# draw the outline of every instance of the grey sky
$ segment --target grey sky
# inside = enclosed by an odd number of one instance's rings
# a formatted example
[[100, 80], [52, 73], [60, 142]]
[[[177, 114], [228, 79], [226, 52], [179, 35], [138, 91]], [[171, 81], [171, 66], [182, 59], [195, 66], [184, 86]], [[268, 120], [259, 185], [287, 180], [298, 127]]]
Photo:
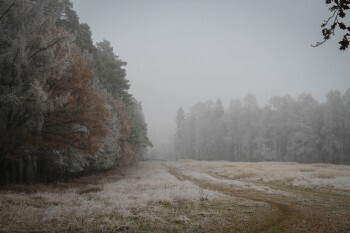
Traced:
[[287, 1], [275, 0], [261, 1], [193, 0], [73, 0], [74, 8], [78, 13], [81, 22], [89, 23], [93, 36], [94, 42], [104, 39], [111, 41], [116, 54], [127, 62], [127, 77], [131, 83], [131, 91], [138, 100], [142, 101], [146, 120], [149, 125], [150, 136], [156, 143], [173, 132], [176, 111], [180, 105], [185, 109], [199, 101], [221, 98], [226, 106], [230, 98], [241, 98], [250, 93], [255, 94], [260, 104], [264, 104], [272, 96], [289, 94], [295, 97], [303, 92], [310, 93], [322, 102], [328, 90], [337, 89], [343, 91], [350, 88], [349, 52], [342, 52], [338, 50], [337, 40], [330, 41], [318, 48], [313, 48], [309, 45], [322, 39], [319, 25], [329, 14], [324, 1], [312, 0]]

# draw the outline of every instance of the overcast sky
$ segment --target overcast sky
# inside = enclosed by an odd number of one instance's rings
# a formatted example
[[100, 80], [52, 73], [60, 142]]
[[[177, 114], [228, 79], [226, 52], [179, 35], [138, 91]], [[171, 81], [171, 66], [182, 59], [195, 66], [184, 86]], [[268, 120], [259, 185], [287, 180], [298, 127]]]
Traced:
[[271, 96], [288, 94], [295, 97], [304, 92], [310, 93], [320, 101], [324, 101], [326, 92], [336, 89], [344, 91], [350, 87], [349, 52], [339, 52], [337, 40], [330, 41], [318, 48], [312, 48], [311, 45], [322, 39], [320, 25], [329, 15], [324, 1], [314, 0], [283, 1], [279, 0], [255, 1], [211, 0], [72, 0], [82, 23], [89, 23], [95, 43], [107, 38], [112, 44], [115, 52], [123, 60], [127, 61], [127, 77], [131, 83], [131, 92], [143, 105], [144, 112], [149, 128], [149, 135], [156, 145], [160, 140], [173, 133], [175, 115], [179, 105], [186, 109], [199, 101], [221, 98], [226, 107], [231, 98], [241, 98], [250, 93], [254, 94], [262, 106]]

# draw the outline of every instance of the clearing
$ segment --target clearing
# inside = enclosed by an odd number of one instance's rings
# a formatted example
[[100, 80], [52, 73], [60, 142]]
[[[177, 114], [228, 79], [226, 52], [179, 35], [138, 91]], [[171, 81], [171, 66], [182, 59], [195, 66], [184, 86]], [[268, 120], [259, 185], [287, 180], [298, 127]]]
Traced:
[[182, 160], [177, 162], [145, 161], [134, 167], [121, 169], [103, 174], [81, 178], [69, 182], [49, 185], [24, 185], [1, 187], [0, 196], [0, 232], [306, 232], [350, 232], [350, 166], [343, 165], [283, 163], [279, 162], [243, 163], [219, 161], [215, 162]]

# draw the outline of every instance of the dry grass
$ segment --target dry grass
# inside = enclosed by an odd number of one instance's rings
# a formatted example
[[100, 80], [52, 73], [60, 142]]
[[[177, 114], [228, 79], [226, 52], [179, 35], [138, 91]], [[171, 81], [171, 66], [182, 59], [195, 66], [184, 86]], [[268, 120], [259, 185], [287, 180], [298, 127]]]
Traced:
[[[322, 217], [332, 222], [339, 218], [345, 221], [350, 209], [346, 207], [347, 198], [314, 193], [310, 193], [309, 199], [292, 192], [273, 188], [270, 184], [289, 184], [301, 187], [325, 187], [332, 182], [335, 190], [348, 190], [350, 173], [349, 166], [326, 165], [328, 167], [319, 167], [312, 165], [302, 165], [294, 163], [244, 163], [183, 161], [178, 163], [169, 163], [169, 167], [174, 166], [180, 171], [178, 176], [170, 174], [168, 168], [157, 162], [142, 162], [136, 167], [78, 179], [69, 182], [49, 185], [7, 186], [8, 190], [0, 190], [0, 232], [255, 232], [261, 232], [276, 226], [276, 220], [299, 215], [291, 215], [286, 203], [292, 203], [293, 208], [297, 205], [310, 207], [311, 203], [322, 199], [329, 210], [317, 209], [308, 210], [311, 217], [316, 213], [314, 229], [318, 229], [318, 220]], [[291, 218], [285, 228], [282, 232], [290, 232], [288, 227], [300, 226]], [[333, 229], [343, 229], [338, 232], [346, 232], [342, 221]], [[326, 178], [325, 174], [332, 174], [334, 178]], [[306, 228], [302, 228], [305, 232], [313, 232]], [[184, 179], [182, 173], [191, 178]], [[329, 229], [335, 225], [328, 224]]]
[[320, 188], [318, 189], [333, 187], [334, 190], [345, 191], [350, 191], [350, 166], [344, 165], [320, 164], [300, 164], [292, 162], [259, 162], [255, 163], [249, 162], [238, 162], [216, 161], [212, 162], [206, 161], [201, 161], [185, 160], [179, 162], [188, 169], [192, 169], [212, 172], [214, 174], [238, 180], [271, 183], [275, 183], [306, 188]]
[[303, 167], [299, 168], [299, 171], [302, 172], [315, 172], [316, 170], [316, 169], [308, 167]]
[[319, 172], [315, 172], [313, 175], [314, 177], [324, 179], [331, 179], [335, 178], [335, 174], [330, 172], [321, 171]]
[[255, 171], [251, 169], [246, 169], [248, 170], [242, 170], [238, 173], [228, 174], [228, 175], [233, 177], [235, 179], [244, 179], [256, 177], [258, 176], [258, 173]]
[[[9, 190], [0, 192], [0, 232], [91, 232], [140, 231], [143, 224], [154, 224], [172, 222], [177, 225], [181, 218], [186, 225], [186, 218], [180, 215], [183, 205], [187, 205], [189, 210], [193, 203], [211, 202], [217, 199], [225, 200], [225, 195], [200, 188], [187, 181], [181, 182], [169, 173], [160, 164], [142, 163], [139, 166], [131, 169], [122, 176], [117, 173], [107, 174], [107, 179], [94, 176], [49, 186], [8, 186]], [[165, 207], [168, 212], [175, 211], [173, 216], [162, 216], [161, 212]], [[117, 179], [112, 179], [113, 175]]]
[[103, 187], [99, 186], [95, 186], [87, 185], [86, 187], [82, 187], [77, 190], [77, 191], [78, 194], [82, 194], [94, 192], [99, 192], [103, 190]]
[[[340, 194], [307, 189], [297, 189], [281, 186], [275, 182], [270, 185], [248, 181], [238, 181], [229, 177], [215, 174], [208, 170], [196, 170], [190, 169], [187, 163], [182, 163], [181, 166], [172, 169], [172, 173], [184, 180], [188, 179], [200, 186], [213, 190], [219, 190], [223, 193], [251, 200], [253, 205], [257, 206], [254, 201], [258, 201], [269, 205], [272, 209], [269, 214], [262, 213], [259, 220], [264, 219], [263, 223], [257, 221], [254, 228], [245, 228], [246, 231], [236, 231], [228, 228], [226, 232], [324, 232], [350, 232], [349, 218], [350, 208], [350, 193]], [[273, 209], [278, 211], [273, 215]], [[206, 175], [211, 173], [211, 178]], [[289, 164], [285, 166], [296, 165], [294, 164]], [[226, 163], [225, 170], [228, 167]], [[261, 165], [251, 164], [257, 166]]]

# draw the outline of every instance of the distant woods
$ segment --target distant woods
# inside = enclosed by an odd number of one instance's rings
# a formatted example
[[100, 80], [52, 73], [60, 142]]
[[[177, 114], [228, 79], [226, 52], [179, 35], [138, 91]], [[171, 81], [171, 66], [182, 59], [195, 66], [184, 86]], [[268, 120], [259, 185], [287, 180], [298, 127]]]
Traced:
[[350, 89], [343, 94], [338, 91], [328, 92], [325, 103], [319, 103], [309, 94], [302, 94], [296, 99], [289, 96], [275, 96], [263, 107], [259, 107], [255, 96], [249, 94], [241, 100], [237, 99], [231, 101], [227, 110], [225, 110], [220, 100], [215, 102], [211, 101], [197, 103], [185, 114], [182, 108], [178, 109], [176, 120], [177, 125], [174, 144], [176, 159], [220, 160], [239, 161], [292, 161], [304, 163], [318, 162], [333, 163], [350, 163]]
[[126, 78], [125, 63], [115, 53], [109, 41], [104, 41], [93, 44], [89, 25], [79, 23], [79, 19], [69, 0], [47, 0], [43, 1], [25, 0], [0, 0], [0, 170], [0, 183], [13, 183], [46, 182], [113, 168], [119, 164], [135, 161], [141, 156], [145, 148], [151, 144], [147, 136], [147, 126], [143, 116], [141, 104], [128, 91], [130, 84]]

